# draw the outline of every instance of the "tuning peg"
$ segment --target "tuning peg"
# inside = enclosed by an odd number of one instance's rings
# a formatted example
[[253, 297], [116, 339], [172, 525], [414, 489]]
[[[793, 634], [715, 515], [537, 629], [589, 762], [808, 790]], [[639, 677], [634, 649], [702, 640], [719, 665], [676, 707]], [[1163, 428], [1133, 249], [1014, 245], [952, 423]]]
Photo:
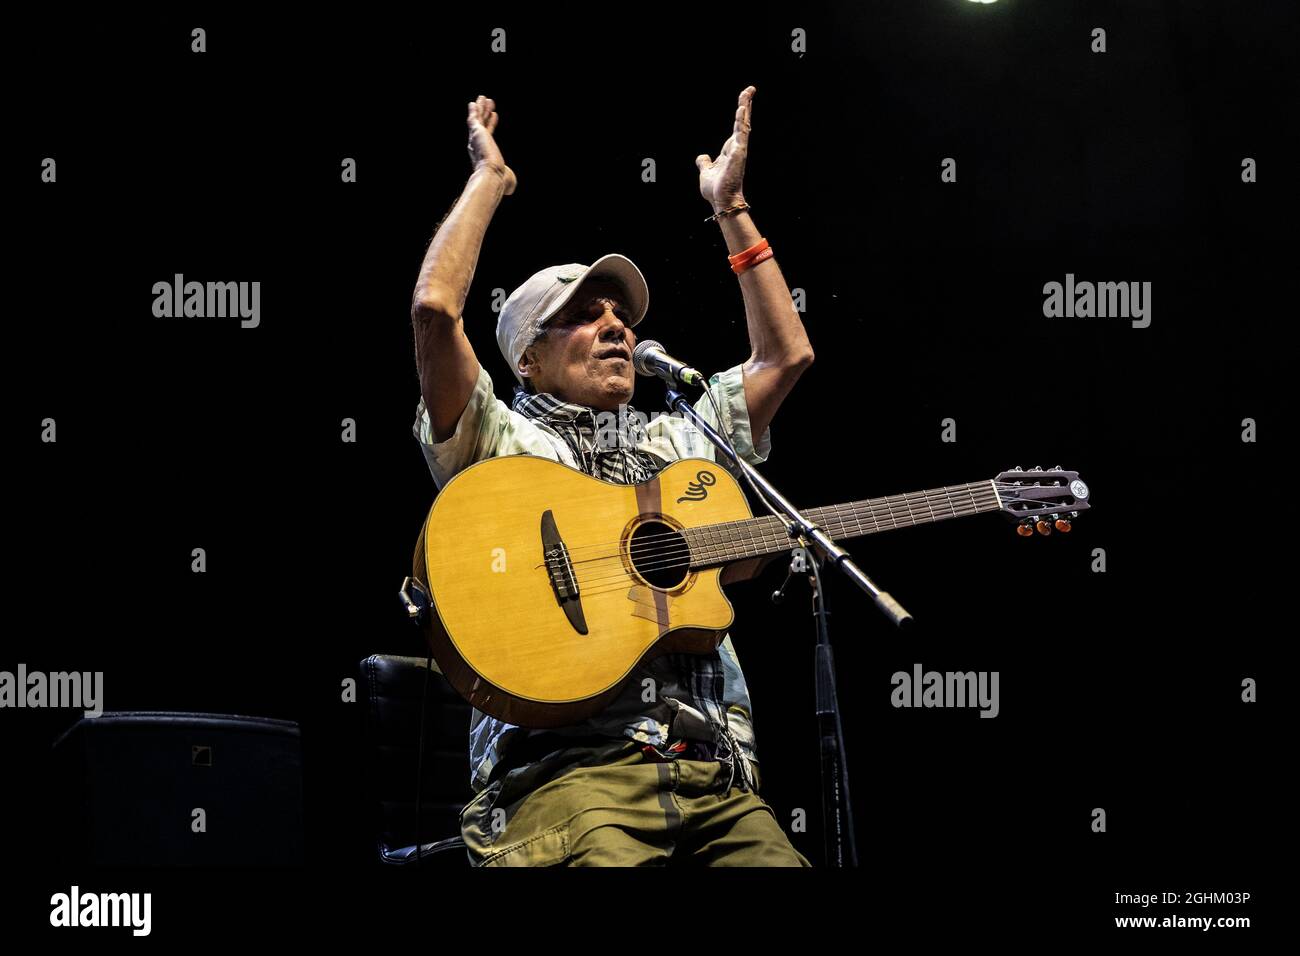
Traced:
[[1007, 471], [1016, 472], [1021, 470], [1020, 465], [1014, 465]]
[[1029, 537], [1034, 534], [1034, 529], [1032, 520], [1027, 519], [1027, 520], [1017, 525], [1017, 532], [1020, 536]]
[[1045, 536], [1050, 535], [1052, 531], [1052, 527], [1050, 523], [1043, 519], [1039, 519], [1034, 526], [1038, 533]]
[[1058, 464], [1058, 465], [1053, 466], [1050, 470], [1059, 472], [1064, 470], [1062, 466]]
[[1070, 520], [1065, 518], [1057, 518], [1054, 522], [1054, 526], [1057, 531], [1064, 533], [1068, 533], [1072, 528], [1072, 524]]
[[1030, 471], [1035, 472], [1039, 472], [1043, 471], [1042, 467], [1037, 465], [1030, 469]]

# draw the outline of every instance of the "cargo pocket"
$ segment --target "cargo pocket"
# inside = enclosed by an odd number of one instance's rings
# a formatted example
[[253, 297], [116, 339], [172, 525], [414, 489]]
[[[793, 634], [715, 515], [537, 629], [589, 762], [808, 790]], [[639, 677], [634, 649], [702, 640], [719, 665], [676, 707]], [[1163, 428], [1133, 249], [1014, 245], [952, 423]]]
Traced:
[[568, 823], [551, 827], [539, 833], [496, 850], [484, 857], [481, 866], [509, 866], [532, 867], [562, 865], [570, 858]]

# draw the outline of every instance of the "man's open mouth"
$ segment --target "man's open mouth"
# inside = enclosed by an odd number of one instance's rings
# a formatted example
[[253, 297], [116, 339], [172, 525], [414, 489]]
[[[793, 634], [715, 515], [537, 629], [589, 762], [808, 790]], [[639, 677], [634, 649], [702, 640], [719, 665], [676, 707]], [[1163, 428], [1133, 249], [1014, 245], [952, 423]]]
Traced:
[[597, 358], [601, 360], [616, 358], [624, 360], [630, 360], [630, 356], [624, 347], [615, 349], [609, 349], [597, 354]]

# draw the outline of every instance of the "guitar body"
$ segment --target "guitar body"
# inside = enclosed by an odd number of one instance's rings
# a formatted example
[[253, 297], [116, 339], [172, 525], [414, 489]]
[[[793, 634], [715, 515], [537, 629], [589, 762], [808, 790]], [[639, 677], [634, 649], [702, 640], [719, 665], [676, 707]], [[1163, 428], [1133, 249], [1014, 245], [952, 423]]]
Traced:
[[703, 458], [682, 459], [663, 468], [654, 478], [637, 485], [619, 485], [594, 478], [566, 465], [531, 455], [512, 455], [482, 461], [457, 474], [436, 497], [417, 542], [412, 577], [426, 589], [432, 602], [421, 623], [435, 659], [452, 686], [479, 711], [527, 728], [570, 726], [598, 713], [614, 698], [637, 664], [669, 652], [712, 653], [732, 624], [735, 612], [721, 589], [723, 567], [690, 570], [678, 530], [753, 517], [739, 484], [721, 465]]

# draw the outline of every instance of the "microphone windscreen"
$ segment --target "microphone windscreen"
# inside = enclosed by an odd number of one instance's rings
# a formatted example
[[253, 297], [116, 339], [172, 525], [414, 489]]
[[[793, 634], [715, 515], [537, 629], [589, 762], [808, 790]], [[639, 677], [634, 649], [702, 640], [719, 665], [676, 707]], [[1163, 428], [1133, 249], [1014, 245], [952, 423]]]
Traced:
[[663, 347], [658, 341], [646, 339], [639, 341], [634, 348], [632, 357], [635, 370], [640, 374], [646, 376], [655, 376], [647, 363], [648, 353], [652, 351], [663, 351]]

